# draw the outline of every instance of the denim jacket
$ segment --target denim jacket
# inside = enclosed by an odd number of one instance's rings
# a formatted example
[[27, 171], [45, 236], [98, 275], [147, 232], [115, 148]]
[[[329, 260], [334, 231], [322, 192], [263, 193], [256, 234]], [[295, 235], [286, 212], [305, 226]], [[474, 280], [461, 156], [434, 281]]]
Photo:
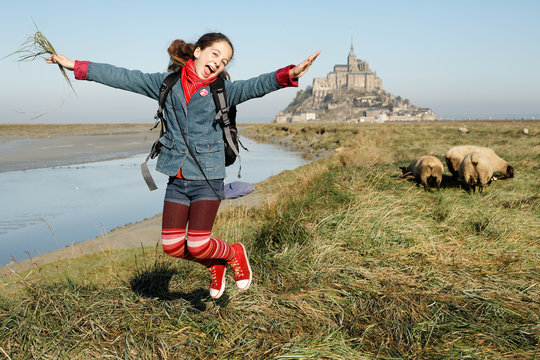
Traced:
[[[156, 170], [170, 176], [175, 176], [182, 168], [182, 177], [191, 180], [204, 180], [204, 176], [199, 169], [189, 153], [180, 131], [180, 126], [185, 135], [191, 149], [197, 158], [208, 179], [222, 179], [226, 177], [222, 130], [218, 124], [213, 124], [216, 113], [215, 106], [209, 85], [194, 92], [187, 106], [181, 83], [179, 80], [172, 89], [165, 104], [164, 112], [166, 120], [166, 133], [158, 140], [163, 144], [157, 161]], [[75, 78], [93, 81], [117, 88], [141, 94], [157, 100], [161, 84], [168, 73], [145, 73], [135, 70], [129, 70], [111, 65], [89, 62], [81, 62], [77, 61], [75, 67]], [[225, 87], [228, 105], [233, 106], [253, 98], [259, 97], [288, 85], [297, 86], [297, 82], [288, 78], [288, 72], [289, 66], [274, 72], [263, 74], [248, 80], [233, 81], [225, 80]], [[80, 67], [84, 68], [82, 76]]]

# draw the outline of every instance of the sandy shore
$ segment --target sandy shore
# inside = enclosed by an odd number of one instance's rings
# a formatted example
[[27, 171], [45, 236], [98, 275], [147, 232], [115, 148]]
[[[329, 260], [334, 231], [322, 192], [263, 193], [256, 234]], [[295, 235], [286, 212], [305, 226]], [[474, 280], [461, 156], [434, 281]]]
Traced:
[[[76, 163], [106, 160], [125, 157], [147, 152], [155, 138], [143, 134], [131, 134], [55, 136], [50, 138], [31, 139], [27, 138], [1, 138], [0, 145], [0, 171], [10, 171], [72, 164]], [[122, 249], [143, 246], [154, 246], [160, 241], [161, 227], [161, 214], [150, 219], [117, 228], [105, 235], [31, 258], [26, 260], [0, 267], [0, 276], [11, 275], [12, 271], [20, 272], [58, 260], [86, 255], [108, 249]], [[269, 197], [262, 192], [256, 184], [256, 191], [251, 194], [240, 199], [230, 200], [225, 200], [220, 207], [220, 211], [227, 211], [230, 207], [241, 206], [255, 207]]]

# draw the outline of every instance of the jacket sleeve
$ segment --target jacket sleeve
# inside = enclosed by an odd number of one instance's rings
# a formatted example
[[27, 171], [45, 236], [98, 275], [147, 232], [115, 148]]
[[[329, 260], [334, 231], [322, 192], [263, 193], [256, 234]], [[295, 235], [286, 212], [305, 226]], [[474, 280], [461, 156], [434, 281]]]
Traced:
[[269, 93], [284, 87], [294, 86], [298, 86], [298, 82], [297, 79], [290, 79], [289, 74], [290, 65], [275, 72], [260, 75], [257, 77], [251, 79], [231, 82], [226, 82], [227, 101], [230, 106], [236, 105], [253, 98], [261, 97]]
[[135, 70], [131, 70], [107, 64], [88, 62], [81, 62], [77, 61], [75, 67], [75, 74], [77, 79], [83, 79], [100, 83], [112, 87], [144, 95], [156, 100], [159, 95], [159, 91], [162, 82], [167, 75], [166, 73], [154, 73], [150, 74]]

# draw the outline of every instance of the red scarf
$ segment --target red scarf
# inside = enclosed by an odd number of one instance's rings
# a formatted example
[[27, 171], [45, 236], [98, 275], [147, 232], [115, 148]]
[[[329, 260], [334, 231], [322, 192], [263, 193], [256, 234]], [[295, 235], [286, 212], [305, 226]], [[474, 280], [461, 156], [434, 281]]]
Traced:
[[216, 79], [216, 77], [212, 77], [208, 79], [200, 79], [196, 73], [194, 66], [194, 61], [190, 58], [183, 67], [181, 75], [182, 86], [184, 91], [186, 103], [187, 105], [192, 96], [199, 88], [207, 86]]
[[[199, 78], [195, 71], [194, 65], [194, 61], [190, 58], [183, 67], [181, 74], [181, 81], [185, 96], [186, 104], [188, 104], [192, 96], [199, 88], [204, 87], [208, 85], [216, 79], [216, 77], [212, 77], [208, 79], [204, 80]], [[180, 169], [175, 177], [182, 178], [182, 170]]]

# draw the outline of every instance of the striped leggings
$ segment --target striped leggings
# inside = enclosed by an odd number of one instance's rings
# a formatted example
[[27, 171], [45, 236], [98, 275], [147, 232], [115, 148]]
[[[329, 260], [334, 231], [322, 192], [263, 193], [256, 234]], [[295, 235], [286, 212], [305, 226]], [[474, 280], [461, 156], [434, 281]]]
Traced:
[[220, 200], [200, 200], [188, 206], [168, 201], [164, 202], [162, 225], [162, 243], [164, 251], [171, 256], [200, 263], [208, 267], [218, 262], [231, 261], [234, 257], [234, 251], [230, 245], [219, 239], [211, 237], [211, 232], [216, 215], [220, 204]]

